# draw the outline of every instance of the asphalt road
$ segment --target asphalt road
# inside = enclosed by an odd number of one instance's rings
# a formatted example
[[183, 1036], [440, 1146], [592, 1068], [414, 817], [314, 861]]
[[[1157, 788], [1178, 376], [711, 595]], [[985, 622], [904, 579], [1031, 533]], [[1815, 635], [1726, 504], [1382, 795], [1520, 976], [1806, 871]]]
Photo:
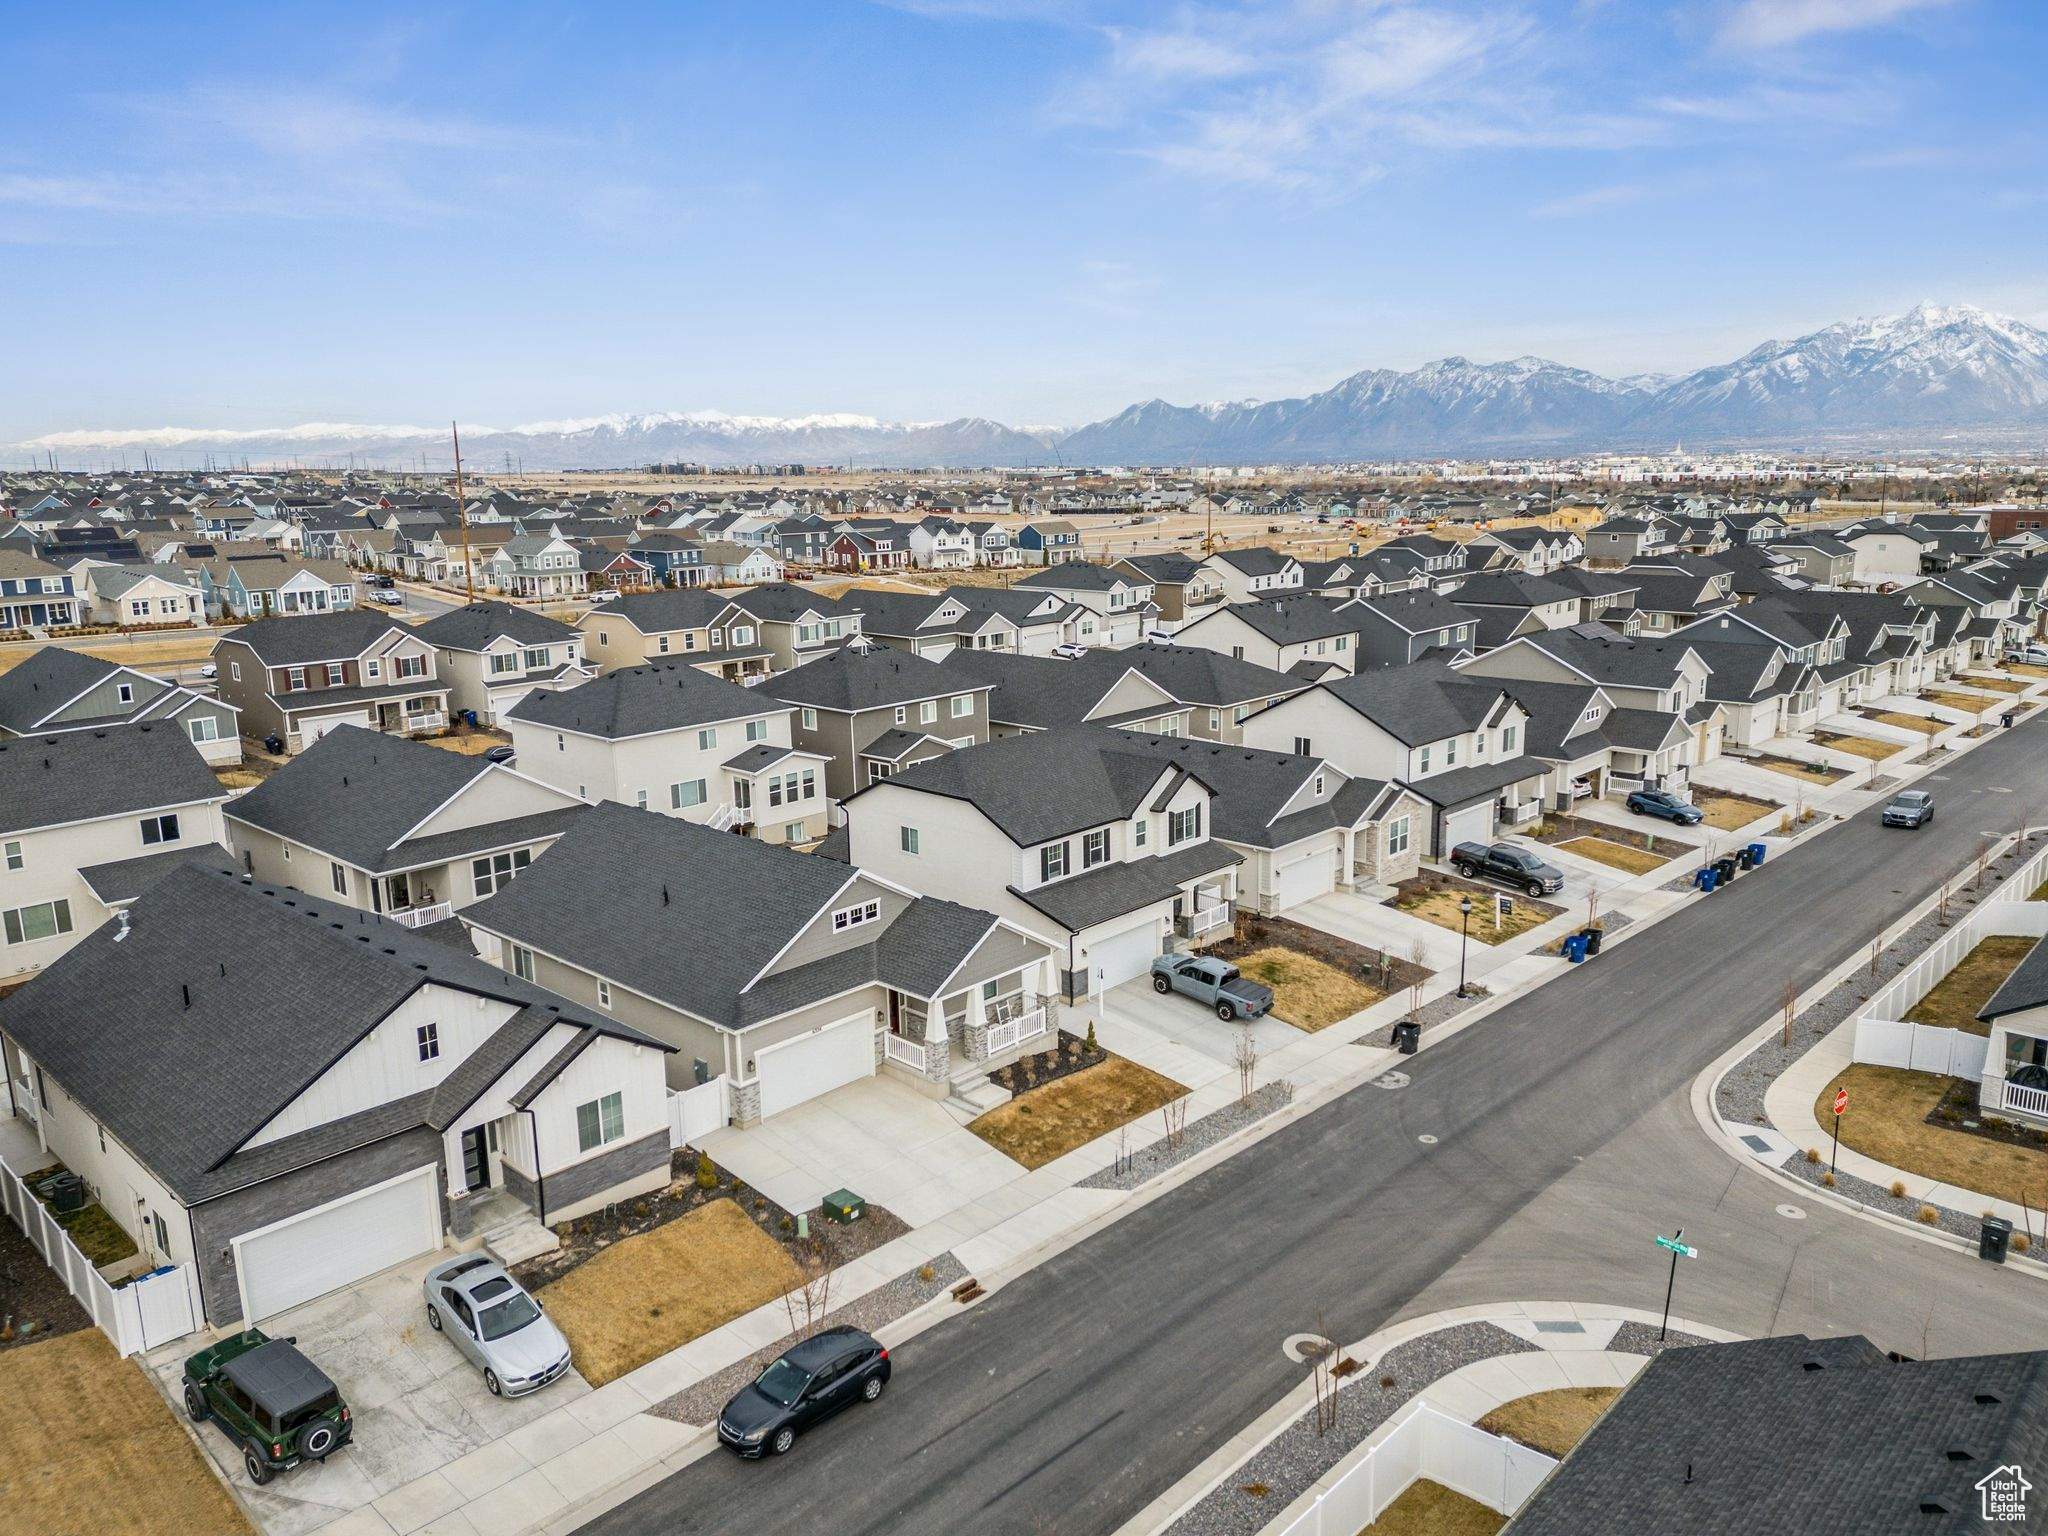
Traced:
[[1703, 1252], [1681, 1275], [1677, 1311], [1742, 1333], [1862, 1331], [1912, 1355], [2038, 1346], [2047, 1293], [2026, 1277], [1840, 1214], [1811, 1198], [1796, 1222], [1774, 1210], [1792, 1196], [1714, 1148], [1692, 1121], [1686, 1094], [1699, 1071], [1776, 1010], [1786, 982], [1810, 987], [1999, 835], [2048, 802], [2048, 731], [2035, 721], [1986, 743], [1932, 783], [1940, 813], [1922, 832], [1885, 832], [1867, 812], [1416, 1057], [1407, 1089], [1358, 1088], [1128, 1216], [891, 1353], [897, 1369], [888, 1397], [822, 1426], [785, 1459], [747, 1464], [717, 1451], [585, 1526], [606, 1536], [763, 1529], [853, 1533], [962, 1532], [1063, 1536], [1113, 1532], [1301, 1378], [1279, 1345], [1299, 1330], [1355, 1340], [1412, 1311], [1485, 1300], [1584, 1299], [1656, 1307], [1665, 1269], [1650, 1235], [1682, 1223]]

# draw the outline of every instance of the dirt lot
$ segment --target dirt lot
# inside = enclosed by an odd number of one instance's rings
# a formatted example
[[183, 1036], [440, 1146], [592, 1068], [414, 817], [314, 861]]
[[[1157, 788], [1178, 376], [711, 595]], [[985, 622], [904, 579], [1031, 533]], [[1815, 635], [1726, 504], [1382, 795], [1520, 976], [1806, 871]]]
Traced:
[[1620, 1388], [1557, 1388], [1506, 1402], [1478, 1421], [1477, 1428], [1508, 1438], [1560, 1460], [1585, 1434], [1619, 1395]]
[[1028, 1169], [1035, 1169], [1107, 1133], [1149, 1115], [1189, 1092], [1182, 1085], [1125, 1058], [1112, 1056], [1105, 1062], [1019, 1095], [969, 1123], [969, 1130]]
[[0, 1355], [0, 1508], [0, 1526], [36, 1536], [156, 1536], [168, 1532], [228, 1536], [251, 1531], [246, 1518], [171, 1408], [135, 1362], [121, 1359], [99, 1329], [89, 1327]]
[[1906, 1012], [1905, 1021], [1953, 1028], [1972, 1034], [1987, 1035], [1990, 1028], [1975, 1017], [1999, 987], [2032, 949], [2036, 941], [2029, 937], [1994, 936], [1983, 939], [1922, 999]]
[[90, 1318], [11, 1217], [0, 1213], [0, 1317], [12, 1322], [13, 1337], [0, 1337], [0, 1351], [20, 1349], [51, 1335], [69, 1333], [91, 1326]]

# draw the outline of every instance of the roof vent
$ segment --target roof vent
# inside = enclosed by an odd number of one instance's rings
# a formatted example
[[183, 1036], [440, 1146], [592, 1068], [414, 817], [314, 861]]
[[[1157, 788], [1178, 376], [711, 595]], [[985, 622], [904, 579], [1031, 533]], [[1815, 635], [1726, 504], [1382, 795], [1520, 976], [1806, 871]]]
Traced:
[[181, 984], [181, 992], [184, 1009], [189, 1010], [192, 1002], [190, 988], [188, 984]]
[[1999, 1405], [2003, 1403], [2003, 1398], [1994, 1393], [1986, 1391], [1975, 1394], [1973, 1398], [1974, 1404], [1980, 1406]]
[[1953, 1463], [1972, 1462], [1978, 1459], [1976, 1453], [1966, 1448], [1958, 1446], [1951, 1446], [1945, 1453], [1946, 1460]]
[[1823, 1362], [1816, 1360], [1808, 1360], [1802, 1363], [1802, 1370], [1809, 1373], [1822, 1371], [1826, 1368]]
[[1946, 1499], [1937, 1495], [1929, 1495], [1919, 1500], [1918, 1509], [1921, 1514], [1945, 1514], [1953, 1512], [1954, 1506]]

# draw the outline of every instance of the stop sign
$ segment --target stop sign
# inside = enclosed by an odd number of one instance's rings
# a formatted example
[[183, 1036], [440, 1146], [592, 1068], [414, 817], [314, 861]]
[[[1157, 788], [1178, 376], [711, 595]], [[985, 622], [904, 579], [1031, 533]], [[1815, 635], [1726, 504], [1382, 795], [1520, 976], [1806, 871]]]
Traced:
[[1839, 1089], [1833, 1101], [1833, 1114], [1838, 1117], [1844, 1113], [1849, 1101], [1849, 1093], [1847, 1088]]

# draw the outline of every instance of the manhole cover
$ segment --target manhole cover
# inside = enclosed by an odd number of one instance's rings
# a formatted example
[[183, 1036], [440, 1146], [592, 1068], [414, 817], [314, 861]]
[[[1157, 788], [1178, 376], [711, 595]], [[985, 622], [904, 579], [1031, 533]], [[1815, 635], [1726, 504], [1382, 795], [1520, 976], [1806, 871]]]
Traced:
[[1800, 1208], [1789, 1203], [1776, 1206], [1777, 1213], [1788, 1220], [1804, 1220], [1806, 1213]]
[[1373, 1084], [1378, 1088], [1391, 1091], [1405, 1088], [1412, 1081], [1407, 1073], [1392, 1070], [1375, 1079]]
[[1288, 1336], [1282, 1343], [1283, 1354], [1297, 1363], [1307, 1363], [1324, 1357], [1334, 1352], [1337, 1346], [1324, 1337], [1311, 1333], [1297, 1333]]
[[1438, 1143], [1438, 1139], [1435, 1135], [1426, 1133], [1418, 1136], [1418, 1142], [1424, 1145], [1434, 1145]]

